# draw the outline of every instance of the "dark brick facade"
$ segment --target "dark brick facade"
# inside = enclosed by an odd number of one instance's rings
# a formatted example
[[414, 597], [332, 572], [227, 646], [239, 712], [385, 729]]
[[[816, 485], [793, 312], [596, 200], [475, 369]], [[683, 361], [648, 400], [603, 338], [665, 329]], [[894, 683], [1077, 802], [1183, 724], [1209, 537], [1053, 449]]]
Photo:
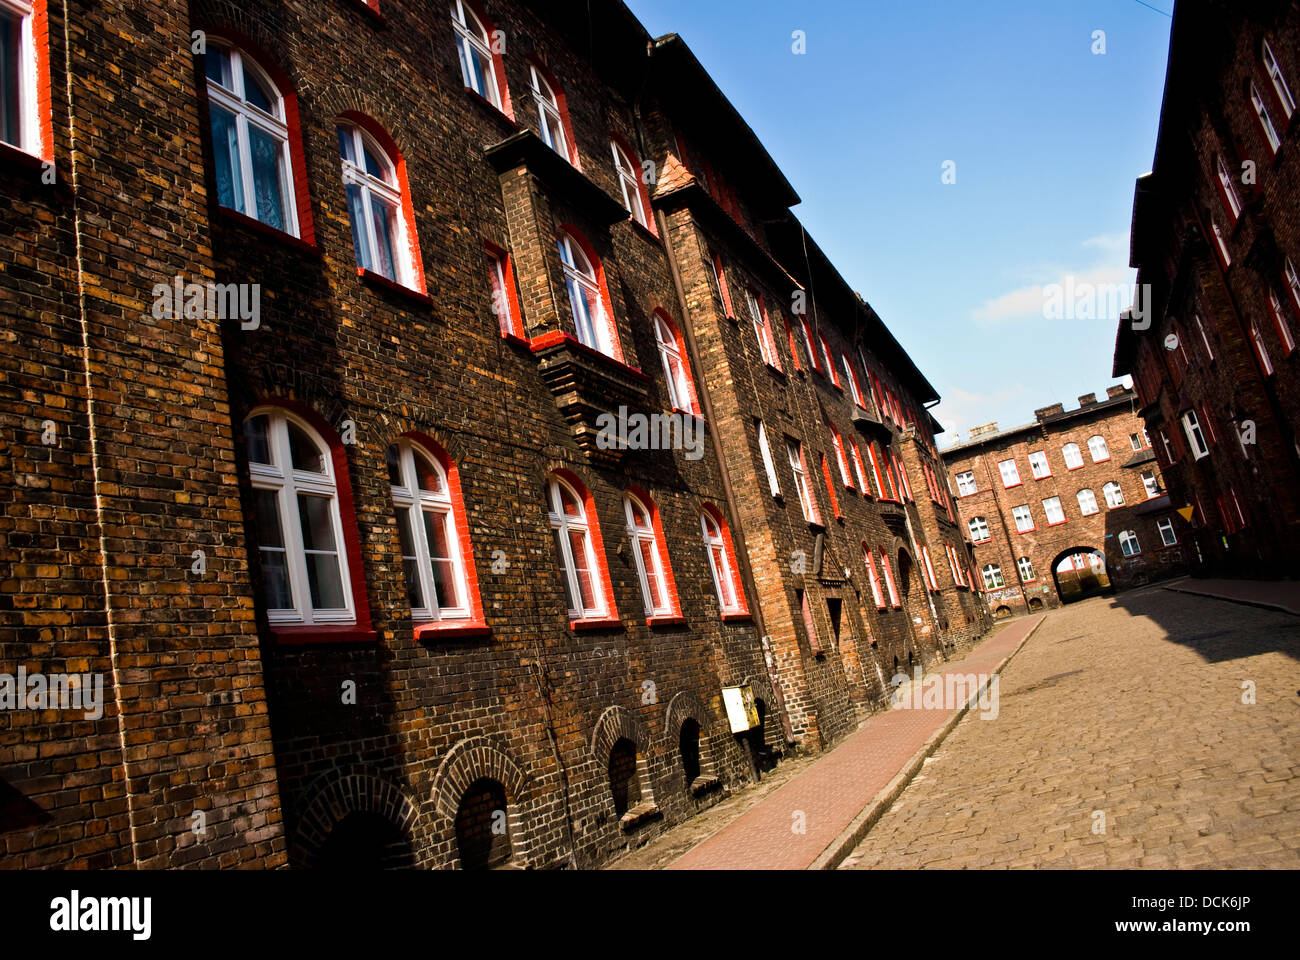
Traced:
[[[0, 842], [5, 866], [592, 866], [608, 861], [747, 782], [784, 750], [827, 746], [880, 704], [895, 668], [933, 663], [987, 628], [980, 597], [954, 581], [944, 544], [966, 553], [925, 407], [939, 398], [871, 310], [820, 255], [795, 257], [794, 193], [679, 39], [652, 40], [622, 5], [496, 2], [478, 13], [506, 38], [499, 60], [509, 97], [505, 113], [464, 87], [446, 6], [406, 0], [254, 3], [165, 0], [74, 6], [70, 24], [50, 5], [51, 186], [38, 160], [4, 149], [0, 390], [0, 671], [103, 673], [106, 709], [97, 721], [17, 711], [0, 716]], [[292, 413], [330, 446], [355, 616], [340, 625], [300, 627], [270, 621], [245, 421], [269, 405]], [[301, 229], [295, 238], [220, 206], [203, 60], [194, 34], [248, 50], [285, 95]], [[385, 450], [400, 437], [420, 437], [452, 464], [468, 575], [482, 618], [451, 630], [412, 619]], [[411, 290], [358, 271], [335, 127], [360, 116], [399, 149], [424, 288]], [[594, 412], [671, 410], [651, 317], [659, 310], [680, 328], [707, 438], [697, 459], [679, 449], [607, 451], [595, 443]], [[601, 544], [611, 617], [571, 622], [546, 506], [547, 478], [559, 471], [580, 485]], [[579, 345], [556, 239], [564, 229], [583, 239], [598, 269], [622, 358], [617, 361]], [[153, 289], [174, 279], [260, 286], [260, 321], [155, 318]], [[622, 502], [629, 488], [651, 502], [678, 609], [673, 617], [647, 618]], [[908, 471], [893, 498], [842, 484], [828, 426]], [[851, 356], [864, 398], [791, 357], [784, 315]], [[610, 138], [654, 164], [652, 216], [643, 227], [621, 211]], [[541, 144], [530, 65], [561, 83], [574, 167]], [[741, 610], [722, 612], [700, 527], [706, 509], [728, 533]], [[518, 329], [504, 337], [492, 309], [487, 249], [508, 253]], [[822, 523], [803, 520], [784, 452], [785, 437], [802, 440]], [[768, 312], [783, 373], [767, 368], [739, 293], [748, 282]], [[730, 733], [721, 688], [751, 687], [764, 725], [745, 737]], [[864, 542], [897, 580], [898, 602], [876, 607], [864, 564]], [[766, 421], [784, 497], [772, 497], [756, 443], [755, 417]], [[735, 310], [729, 318], [709, 265], [718, 256]], [[842, 517], [835, 518], [819, 463], [826, 455]], [[816, 636], [809, 636], [796, 590], [806, 598]], [[936, 580], [928, 586], [921, 550], [929, 549]]]

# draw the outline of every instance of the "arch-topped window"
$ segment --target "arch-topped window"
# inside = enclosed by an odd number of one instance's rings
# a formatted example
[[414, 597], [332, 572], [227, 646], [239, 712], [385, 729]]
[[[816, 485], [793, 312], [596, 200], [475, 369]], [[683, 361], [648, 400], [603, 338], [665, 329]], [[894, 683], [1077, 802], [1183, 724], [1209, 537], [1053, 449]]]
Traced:
[[277, 406], [256, 409], [245, 422], [244, 429], [252, 490], [256, 540], [268, 619], [273, 624], [335, 624], [356, 622], [339, 496], [339, 484], [347, 480], [336, 476], [333, 454], [324, 439], [303, 419]]
[[296, 237], [300, 234], [290, 147], [290, 118], [286, 95], [272, 80], [269, 74], [244, 49], [210, 39], [204, 58], [218, 200], [221, 205]]
[[1113, 508], [1125, 505], [1125, 500], [1120, 483], [1113, 481], [1104, 484], [1103, 491], [1106, 502], [1108, 508]]
[[996, 564], [988, 564], [982, 570], [982, 576], [984, 584], [986, 590], [998, 589], [1004, 587], [1005, 583], [1000, 566]]
[[698, 413], [699, 409], [680, 333], [674, 323], [661, 311], [657, 310], [653, 316], [657, 347], [663, 366], [669, 390], [669, 399], [674, 409], [690, 413]]
[[393, 159], [377, 137], [357, 123], [346, 120], [337, 127], [341, 162], [357, 266], [413, 289], [422, 288], [413, 224], [408, 222], [404, 193], [406, 186], [400, 164]]
[[1289, 120], [1295, 111], [1296, 103], [1270, 45], [1266, 39], [1262, 44], [1262, 58], [1265, 69], [1272, 83], [1285, 116]]
[[600, 619], [614, 616], [604, 564], [603, 548], [600, 542], [598, 523], [591, 513], [590, 496], [570, 480], [559, 476], [551, 476], [548, 489], [549, 522], [553, 532], [570, 617], [576, 619]]
[[1078, 444], [1072, 442], [1065, 444], [1062, 448], [1063, 458], [1068, 469], [1076, 469], [1084, 466], [1081, 450]]
[[462, 0], [452, 0], [450, 9], [464, 85], [484, 98], [499, 110], [505, 111], [504, 76], [499, 57], [494, 47], [494, 36], [474, 9]]
[[747, 613], [747, 605], [737, 567], [735, 555], [727, 525], [720, 512], [710, 504], [706, 504], [701, 511], [700, 519], [702, 532], [721, 612], [725, 616]]
[[542, 140], [556, 152], [576, 166], [573, 150], [564, 116], [565, 108], [560, 95], [553, 83], [536, 64], [530, 64], [531, 87], [534, 101], [538, 111], [539, 129]]
[[1088, 446], [1093, 463], [1102, 462], [1110, 459], [1107, 443], [1102, 435], [1094, 435], [1088, 441]]
[[559, 234], [558, 247], [577, 336], [583, 344], [617, 359], [622, 357], [606, 306], [602, 280], [595, 263], [580, 239], [568, 231]]
[[979, 543], [990, 539], [990, 529], [986, 518], [982, 516], [978, 516], [971, 519], [968, 524], [972, 542]]
[[611, 140], [611, 147], [624, 205], [637, 223], [649, 229], [647, 205], [639, 167], [632, 159], [630, 153], [615, 140]]
[[647, 616], [652, 618], [674, 616], [677, 612], [677, 603], [671, 570], [664, 548], [656, 513], [650, 499], [629, 491], [624, 497], [624, 508], [627, 526]]
[[466, 571], [473, 559], [468, 554], [463, 513], [453, 496], [447, 468], [441, 458], [410, 439], [402, 438], [387, 449], [387, 469], [395, 509], [409, 604], [414, 620], [468, 620], [472, 615], [471, 590]]
[[1267, 142], [1272, 153], [1276, 153], [1280, 147], [1281, 141], [1263, 96], [1253, 81], [1250, 85], [1250, 95], [1252, 104]]
[[1098, 504], [1093, 490], [1089, 488], [1085, 488], [1077, 491], [1077, 500], [1080, 510], [1082, 516], [1088, 516], [1099, 512]]

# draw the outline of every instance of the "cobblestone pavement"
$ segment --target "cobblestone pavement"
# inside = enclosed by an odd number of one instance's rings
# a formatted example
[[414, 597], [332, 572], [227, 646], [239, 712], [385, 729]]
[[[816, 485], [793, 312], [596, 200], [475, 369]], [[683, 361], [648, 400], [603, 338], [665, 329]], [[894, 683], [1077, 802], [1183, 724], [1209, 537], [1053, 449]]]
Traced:
[[958, 725], [896, 802], [843, 863], [840, 869], [1021, 867], [1300, 868], [1300, 617], [1154, 588], [1084, 602], [1052, 613], [1002, 673], [999, 717], [989, 722], [971, 714]]

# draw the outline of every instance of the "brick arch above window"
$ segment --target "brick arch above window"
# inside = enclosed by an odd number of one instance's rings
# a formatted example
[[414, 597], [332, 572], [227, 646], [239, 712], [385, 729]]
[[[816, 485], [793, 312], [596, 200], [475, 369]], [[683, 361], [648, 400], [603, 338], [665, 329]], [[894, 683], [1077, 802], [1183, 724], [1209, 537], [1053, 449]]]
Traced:
[[293, 842], [303, 854], [305, 867], [315, 867], [319, 853], [335, 827], [351, 813], [372, 813], [384, 818], [401, 832], [408, 840], [412, 840], [422, 832], [424, 824], [417, 805], [403, 788], [368, 767], [356, 765], [338, 767], [319, 776], [304, 793], [309, 797], [298, 818]]
[[461, 798], [473, 783], [480, 779], [492, 779], [501, 784], [510, 803], [518, 803], [526, 798], [530, 780], [523, 767], [515, 758], [504, 740], [494, 735], [479, 735], [460, 740], [451, 748], [441, 762], [434, 776], [430, 792], [436, 815], [452, 821], [456, 818]]

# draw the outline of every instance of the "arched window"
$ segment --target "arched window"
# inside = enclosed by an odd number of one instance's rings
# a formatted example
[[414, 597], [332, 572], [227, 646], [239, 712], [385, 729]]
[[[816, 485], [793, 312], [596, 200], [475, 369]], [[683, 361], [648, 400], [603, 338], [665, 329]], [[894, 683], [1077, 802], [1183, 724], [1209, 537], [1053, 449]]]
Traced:
[[1228, 211], [1230, 223], [1235, 223], [1241, 214], [1242, 205], [1237, 193], [1232, 176], [1222, 155], [1215, 155], [1216, 172], [1223, 202]]
[[402, 439], [387, 449], [387, 467], [398, 527], [408, 600], [414, 620], [463, 620], [471, 617], [471, 607], [465, 566], [473, 559], [464, 557], [460, 525], [463, 521], [457, 518], [446, 470], [438, 458], [410, 440]]
[[699, 412], [694, 390], [679, 333], [675, 324], [660, 311], [656, 311], [653, 318], [658, 350], [668, 385], [670, 403], [675, 410], [691, 413]]
[[886, 583], [891, 604], [896, 608], [901, 606], [900, 600], [888, 554], [882, 547], [879, 551], [880, 560]]
[[558, 247], [578, 339], [585, 345], [617, 359], [619, 355], [616, 341], [612, 331], [612, 323], [606, 312], [601, 282], [595, 267], [580, 242], [568, 232], [561, 232], [558, 241]]
[[840, 475], [844, 486], [851, 490], [855, 489], [846, 453], [841, 435], [836, 427], [828, 421], [828, 426], [832, 436], [832, 440]]
[[635, 221], [642, 226], [649, 228], [646, 207], [644, 201], [642, 184], [638, 166], [631, 160], [627, 152], [615, 141], [610, 141], [616, 171], [622, 193], [623, 203]]
[[721, 516], [711, 505], [705, 505], [700, 516], [703, 537], [722, 614], [740, 614], [748, 611], [736, 565], [735, 555], [726, 525]]
[[221, 205], [293, 236], [300, 236], [290, 152], [290, 135], [285, 97], [262, 68], [241, 48], [209, 41], [205, 64], [218, 200]]
[[1278, 151], [1281, 141], [1271, 117], [1264, 99], [1257, 86], [1252, 82], [1250, 86], [1250, 95], [1252, 103], [1263, 132], [1271, 150], [1274, 154]]
[[546, 144], [571, 163], [573, 159], [572, 151], [563, 117], [563, 111], [559, 97], [552, 85], [535, 64], [530, 64], [531, 86], [534, 100], [538, 110], [540, 134]]
[[1029, 582], [1036, 579], [1034, 568], [1030, 557], [1022, 557], [1017, 560], [1017, 564], [1020, 576], [1023, 582]]
[[605, 590], [603, 570], [596, 539], [598, 534], [588, 516], [586, 497], [566, 480], [553, 476], [549, 485], [549, 520], [553, 533], [570, 617], [576, 619], [600, 619], [612, 614]]
[[636, 495], [628, 493], [623, 497], [627, 527], [646, 611], [648, 617], [671, 617], [676, 611], [671, 581], [671, 572], [659, 538], [651, 508]]
[[1130, 557], [1139, 554], [1141, 550], [1136, 532], [1132, 530], [1128, 530], [1120, 532], [1118, 537], [1122, 552], [1125, 557]]
[[982, 576], [984, 584], [986, 590], [998, 589], [1004, 587], [1005, 583], [1000, 566], [993, 564], [988, 564], [982, 570]]
[[1081, 515], [1086, 516], [1100, 512], [1095, 495], [1092, 489], [1085, 488], [1078, 491], [1077, 495], [1077, 499], [1080, 509]]
[[1274, 372], [1274, 367], [1262, 334], [1257, 323], [1252, 318], [1250, 336], [1261, 368], [1265, 376], [1272, 376]]
[[1080, 448], [1078, 444], [1072, 442], [1065, 444], [1062, 448], [1062, 452], [1064, 460], [1068, 469], [1075, 469], [1084, 466]]
[[982, 516], [973, 517], [968, 523], [972, 542], [977, 543], [990, 539], [990, 530], [986, 518]]
[[1095, 435], [1089, 439], [1088, 446], [1093, 462], [1102, 462], [1110, 459], [1110, 455], [1108, 449], [1105, 439], [1100, 435]]
[[1295, 341], [1283, 312], [1281, 301], [1274, 290], [1270, 289], [1268, 294], [1270, 309], [1282, 348], [1282, 356], [1289, 356], [1295, 349]]
[[403, 197], [404, 185], [397, 166], [375, 137], [356, 123], [341, 123], [338, 128], [342, 172], [358, 267], [375, 273], [409, 288], [419, 289], [418, 269], [414, 256], [415, 245], [410, 234], [414, 227], [406, 221]]
[[281, 408], [256, 409], [243, 425], [252, 490], [257, 546], [268, 618], [272, 624], [352, 623], [356, 622], [334, 464], [328, 444], [303, 420]]
[[1108, 508], [1113, 508], [1125, 505], [1125, 499], [1119, 483], [1112, 480], [1104, 485], [1103, 491]]
[[0, 0], [0, 142], [47, 160], [52, 160], [52, 118], [48, 111], [48, 103], [42, 111], [41, 84], [49, 75], [49, 50], [45, 0]]
[[498, 109], [504, 111], [504, 99], [498, 73], [498, 64], [492, 46], [493, 37], [473, 10], [461, 0], [452, 0], [451, 14], [464, 85], [487, 100]]
[[874, 602], [878, 608], [883, 609], [887, 606], [884, 595], [882, 590], [873, 556], [867, 544], [863, 542], [862, 547], [864, 564], [866, 568]]
[[1267, 40], [1262, 43], [1262, 58], [1265, 69], [1274, 87], [1286, 118], [1290, 119], [1296, 109], [1296, 102], [1290, 90], [1279, 65]]

